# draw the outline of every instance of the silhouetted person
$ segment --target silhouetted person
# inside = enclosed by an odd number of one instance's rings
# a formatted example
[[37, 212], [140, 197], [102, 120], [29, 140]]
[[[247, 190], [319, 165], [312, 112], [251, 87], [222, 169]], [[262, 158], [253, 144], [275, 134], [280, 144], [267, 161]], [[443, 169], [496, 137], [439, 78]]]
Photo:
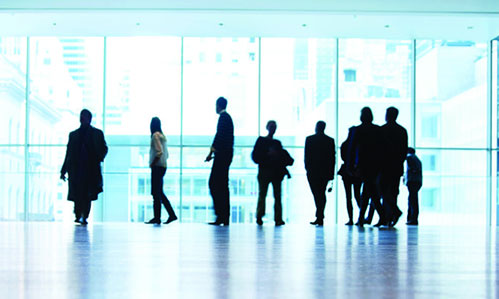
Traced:
[[364, 222], [364, 215], [370, 199], [374, 204], [380, 216], [380, 222], [375, 226], [380, 226], [384, 221], [384, 213], [380, 201], [379, 190], [378, 183], [381, 165], [381, 153], [382, 137], [380, 127], [372, 123], [373, 119], [372, 110], [368, 107], [364, 107], [361, 111], [361, 124], [356, 128], [352, 143], [351, 156], [355, 156], [359, 157], [355, 161], [351, 161], [353, 171], [359, 174], [362, 180], [363, 188], [361, 198], [361, 208], [358, 221], [358, 226], [363, 226]]
[[167, 169], [167, 160], [169, 156], [166, 142], [167, 142], [166, 138], [161, 128], [161, 121], [157, 116], [151, 119], [150, 127], [151, 135], [149, 165], [151, 169], [151, 192], [153, 199], [154, 218], [145, 223], [150, 224], [161, 224], [161, 204], [162, 202], [168, 213], [169, 217], [164, 224], [168, 224], [173, 221], [177, 220], [177, 218], [169, 200], [164, 193], [163, 188], [163, 179]]
[[324, 121], [317, 122], [315, 130], [316, 134], [306, 137], [304, 154], [305, 168], [307, 172], [307, 177], [314, 199], [316, 207], [316, 220], [310, 223], [313, 225], [323, 225], [324, 213], [326, 202], [326, 190], [328, 182], [334, 179], [334, 171], [336, 155], [334, 139], [328, 136], [324, 133], [326, 125]]
[[393, 107], [389, 107], [386, 112], [386, 124], [381, 127], [383, 138], [383, 163], [380, 182], [381, 188], [381, 193], [383, 200], [383, 207], [384, 207], [387, 225], [394, 226], [402, 214], [402, 212], [397, 205], [397, 198], [399, 193], [400, 179], [404, 172], [404, 162], [407, 156], [408, 140], [407, 131], [396, 122], [398, 115], [398, 110]]
[[347, 209], [349, 220], [345, 225], [353, 225], [353, 216], [352, 193], [352, 189], [353, 187], [353, 192], [357, 205], [360, 210], [361, 204], [361, 190], [362, 182], [359, 173], [354, 173], [350, 166], [354, 165], [353, 161], [357, 158], [357, 155], [351, 156], [351, 152], [353, 139], [355, 132], [356, 127], [351, 127], [347, 138], [342, 144], [340, 148], [340, 152], [343, 163], [338, 173], [342, 178], [345, 190], [346, 198]]
[[408, 150], [408, 154], [406, 160], [406, 166], [405, 182], [407, 186], [409, 192], [408, 201], [408, 206], [407, 225], [418, 225], [419, 206], [418, 199], [418, 193], [422, 186], [423, 177], [422, 176], [422, 163], [416, 155], [415, 149], [410, 147]]
[[98, 194], [103, 191], [103, 181], [101, 169], [101, 165], [108, 151], [104, 136], [102, 131], [91, 126], [92, 115], [89, 110], [83, 109], [80, 114], [80, 128], [70, 133], [65, 159], [61, 171], [61, 180], [66, 180], [66, 172], [69, 176], [69, 181], [68, 200], [73, 201], [74, 203], [75, 222], [86, 225], [91, 207], [91, 201], [97, 200]]
[[208, 223], [214, 225], [229, 225], [230, 215], [229, 171], [233, 156], [234, 136], [234, 128], [232, 119], [226, 111], [227, 101], [225, 98], [221, 97], [216, 100], [216, 112], [219, 116], [217, 127], [217, 131], [209, 153], [205, 161], [209, 162], [214, 156], [214, 160], [209, 180], [209, 187], [211, 195], [213, 199], [215, 213], [217, 217], [215, 222]]
[[274, 210], [274, 219], [277, 226], [284, 224], [282, 213], [281, 184], [283, 179], [287, 172], [283, 161], [284, 150], [280, 141], [273, 138], [277, 128], [277, 125], [275, 121], [271, 120], [267, 124], [266, 128], [268, 132], [267, 136], [258, 138], [254, 146], [252, 153], [252, 158], [254, 162], [258, 164], [258, 175], [259, 191], [256, 215], [256, 221], [258, 225], [263, 225], [263, 220], [262, 219], [265, 214], [266, 197], [269, 185], [271, 183], [273, 187], [275, 201]]

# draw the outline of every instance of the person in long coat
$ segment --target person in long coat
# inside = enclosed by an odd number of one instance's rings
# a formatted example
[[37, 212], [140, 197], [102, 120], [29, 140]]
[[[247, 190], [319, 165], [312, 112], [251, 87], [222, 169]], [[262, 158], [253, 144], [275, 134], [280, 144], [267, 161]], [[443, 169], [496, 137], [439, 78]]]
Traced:
[[69, 141], [67, 145], [66, 156], [61, 171], [61, 179], [65, 181], [67, 172], [69, 184], [68, 200], [74, 202], [75, 222], [85, 225], [91, 209], [91, 202], [97, 199], [99, 193], [103, 192], [103, 179], [101, 169], [101, 165], [108, 151], [108, 148], [102, 131], [91, 126], [92, 115], [89, 110], [83, 109], [80, 114], [80, 127], [69, 134]]

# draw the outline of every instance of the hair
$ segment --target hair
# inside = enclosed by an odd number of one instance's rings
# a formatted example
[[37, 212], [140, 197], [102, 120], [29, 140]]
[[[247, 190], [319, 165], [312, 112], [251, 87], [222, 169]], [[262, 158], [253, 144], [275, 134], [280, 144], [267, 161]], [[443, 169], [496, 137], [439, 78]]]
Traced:
[[161, 122], [159, 118], [157, 117], [153, 117], [150, 124], [151, 135], [152, 135], [156, 132], [160, 132], [163, 133], [162, 129], [161, 128]]
[[326, 127], [326, 123], [323, 121], [318, 121], [316, 124], [316, 131], [319, 133], [324, 133]]
[[277, 126], [277, 124], [275, 120], [269, 120], [267, 123], [266, 127], [267, 127], [271, 124], [273, 124]]
[[414, 148], [410, 147], [409, 147], [407, 151], [409, 155], [410, 154], [415, 154], [416, 152], [416, 150]]
[[372, 123], [373, 119], [373, 115], [371, 110], [369, 107], [365, 107], [361, 109], [361, 114], [360, 119], [362, 123]]
[[216, 105], [222, 109], [226, 109], [228, 101], [223, 97], [219, 97], [216, 102]]
[[88, 120], [89, 124], [90, 123], [92, 119], [92, 115], [90, 111], [86, 109], [82, 109], [80, 113], [80, 123], [83, 120]]
[[386, 112], [386, 120], [389, 121], [396, 121], [397, 118], [399, 113], [398, 109], [394, 107], [389, 107]]

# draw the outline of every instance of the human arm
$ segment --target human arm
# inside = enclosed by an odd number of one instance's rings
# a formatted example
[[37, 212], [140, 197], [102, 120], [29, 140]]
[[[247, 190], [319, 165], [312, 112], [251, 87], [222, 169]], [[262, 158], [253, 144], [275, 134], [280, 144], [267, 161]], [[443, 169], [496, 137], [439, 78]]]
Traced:
[[97, 158], [99, 162], [103, 162], [103, 161], [106, 156], [108, 152], [108, 147], [106, 142], [104, 136], [103, 132], [101, 130], [97, 130], [97, 134], [95, 142], [95, 148], [97, 152]]
[[311, 141], [310, 137], [311, 136], [307, 137], [305, 142], [304, 157], [304, 164], [306, 171], [309, 171], [311, 163], [311, 156], [312, 152], [311, 147]]
[[331, 139], [332, 143], [331, 141], [332, 150], [331, 148], [332, 156], [332, 162], [330, 166], [331, 167], [330, 176], [331, 174], [330, 179], [333, 180], [334, 178], [334, 173], [336, 161], [336, 150], [335, 143], [334, 139]]
[[72, 139], [70, 134], [69, 138], [66, 151], [65, 158], [63, 164], [61, 168], [60, 175], [60, 179], [64, 181], [66, 181], [66, 174], [68, 171], [70, 156], [70, 147], [71, 141]]

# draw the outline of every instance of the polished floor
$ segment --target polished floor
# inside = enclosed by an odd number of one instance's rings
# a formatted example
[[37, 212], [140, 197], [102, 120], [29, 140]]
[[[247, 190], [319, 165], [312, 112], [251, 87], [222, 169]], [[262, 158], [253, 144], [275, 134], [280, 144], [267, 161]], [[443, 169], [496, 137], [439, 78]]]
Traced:
[[174, 224], [158, 227], [141, 224], [91, 224], [86, 227], [60, 223], [23, 223], [1, 222], [0, 227], [0, 298], [499, 298], [496, 232], [479, 227], [408, 227], [401, 225], [395, 229], [383, 229], [336, 226], [317, 227], [298, 225], [286, 225], [282, 227], [247, 225], [232, 225], [228, 227], [214, 227], [202, 224]]

